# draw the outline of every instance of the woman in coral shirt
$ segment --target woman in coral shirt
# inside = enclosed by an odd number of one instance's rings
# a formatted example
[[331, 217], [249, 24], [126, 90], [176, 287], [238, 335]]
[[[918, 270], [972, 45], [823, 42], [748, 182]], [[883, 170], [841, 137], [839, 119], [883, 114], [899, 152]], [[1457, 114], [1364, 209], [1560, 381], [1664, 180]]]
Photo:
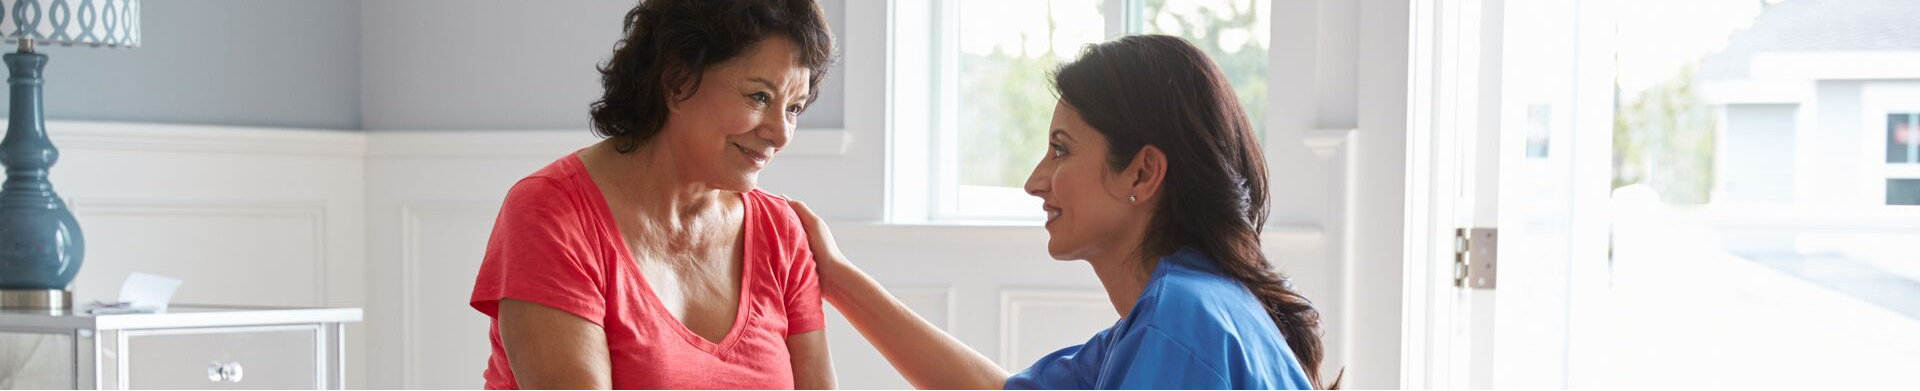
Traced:
[[512, 186], [497, 218], [471, 298], [471, 306], [492, 318], [491, 355], [484, 375], [486, 388], [643, 389], [722, 388], [726, 389], [829, 388], [835, 386], [826, 348], [815, 268], [805, 233], [785, 199], [755, 189], [758, 173], [793, 137], [796, 116], [812, 101], [832, 53], [832, 41], [822, 10], [811, 0], [647, 0], [625, 16], [626, 35], [602, 70], [605, 94], [592, 108], [593, 129], [606, 139], [555, 161]]

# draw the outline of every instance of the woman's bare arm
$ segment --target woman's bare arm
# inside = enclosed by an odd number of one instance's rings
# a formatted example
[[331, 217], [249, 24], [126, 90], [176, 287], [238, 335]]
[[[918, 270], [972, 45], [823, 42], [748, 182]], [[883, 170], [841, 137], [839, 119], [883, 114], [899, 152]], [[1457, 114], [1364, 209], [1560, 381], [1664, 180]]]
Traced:
[[985, 357], [920, 317], [886, 291], [874, 280], [849, 262], [840, 254], [826, 225], [800, 202], [790, 201], [808, 232], [819, 270], [822, 295], [912, 384], [919, 389], [1000, 389], [1009, 377], [1008, 373]]
[[786, 339], [793, 371], [795, 388], [805, 390], [824, 390], [837, 388], [837, 383], [827, 346], [825, 330], [816, 330], [788, 336]]
[[513, 374], [519, 389], [611, 389], [610, 358], [604, 330], [599, 325], [558, 309], [525, 301], [507, 298], [500, 300], [497, 314], [499, 334]]

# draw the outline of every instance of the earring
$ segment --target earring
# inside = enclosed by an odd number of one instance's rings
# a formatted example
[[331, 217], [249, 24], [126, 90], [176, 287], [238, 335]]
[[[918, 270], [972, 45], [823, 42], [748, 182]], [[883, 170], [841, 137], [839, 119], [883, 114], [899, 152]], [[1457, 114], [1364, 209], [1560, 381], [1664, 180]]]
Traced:
[[1137, 200], [1135, 195], [1129, 195], [1129, 199], [1128, 197], [1130, 203], [1137, 203]]

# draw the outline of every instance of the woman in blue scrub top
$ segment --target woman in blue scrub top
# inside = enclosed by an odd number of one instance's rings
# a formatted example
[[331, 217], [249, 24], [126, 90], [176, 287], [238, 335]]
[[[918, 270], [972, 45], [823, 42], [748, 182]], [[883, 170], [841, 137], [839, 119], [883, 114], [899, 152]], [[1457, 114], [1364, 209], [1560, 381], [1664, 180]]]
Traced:
[[1046, 135], [1049, 147], [1024, 186], [1027, 192], [1043, 200], [1051, 256], [1060, 260], [1085, 260], [1093, 267], [1121, 319], [1080, 345], [1062, 348], [1013, 375], [917, 316], [841, 255], [825, 225], [802, 205], [795, 204], [811, 235], [823, 294], [916, 388], [950, 389], [1310, 389], [1321, 385], [1318, 371], [1322, 357], [1317, 311], [1276, 273], [1262, 253], [1258, 235], [1267, 215], [1268, 189], [1263, 157], [1251, 124], [1221, 71], [1198, 49], [1176, 36], [1131, 36], [1087, 47], [1080, 58], [1057, 69], [1053, 80], [1059, 99]]

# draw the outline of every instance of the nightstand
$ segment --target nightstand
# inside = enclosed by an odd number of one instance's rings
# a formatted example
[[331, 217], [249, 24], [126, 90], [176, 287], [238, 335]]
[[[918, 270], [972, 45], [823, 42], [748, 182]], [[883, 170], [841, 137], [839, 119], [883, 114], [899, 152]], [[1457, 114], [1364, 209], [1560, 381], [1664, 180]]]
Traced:
[[361, 308], [285, 308], [196, 305], [173, 305], [164, 313], [102, 314], [0, 311], [0, 389], [344, 389], [344, 324], [362, 320]]

